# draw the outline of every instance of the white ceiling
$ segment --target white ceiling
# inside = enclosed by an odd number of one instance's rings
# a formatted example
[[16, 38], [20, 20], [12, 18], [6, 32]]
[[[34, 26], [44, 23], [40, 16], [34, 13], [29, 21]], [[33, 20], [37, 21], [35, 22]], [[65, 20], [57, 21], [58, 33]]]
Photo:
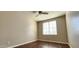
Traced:
[[[43, 21], [43, 20], [46, 20], [51, 18], [54, 18], [59, 16], [65, 15], [65, 11], [45, 11], [49, 13], [47, 15], [41, 14], [41, 15], [37, 16], [37, 13], [35, 14], [35, 21]], [[37, 16], [37, 17], [36, 17]]]

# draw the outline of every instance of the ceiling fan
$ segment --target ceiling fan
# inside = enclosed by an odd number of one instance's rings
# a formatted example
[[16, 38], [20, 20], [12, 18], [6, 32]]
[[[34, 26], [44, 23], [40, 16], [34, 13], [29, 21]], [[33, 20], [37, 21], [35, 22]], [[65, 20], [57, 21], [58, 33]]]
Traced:
[[44, 11], [33, 11], [33, 13], [37, 13], [36, 17], [43, 14], [44, 15], [48, 15], [48, 12]]

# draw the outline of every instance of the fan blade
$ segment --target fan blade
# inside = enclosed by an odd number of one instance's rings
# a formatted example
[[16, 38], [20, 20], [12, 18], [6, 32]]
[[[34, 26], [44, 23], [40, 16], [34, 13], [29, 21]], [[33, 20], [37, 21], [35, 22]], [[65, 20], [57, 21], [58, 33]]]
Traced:
[[48, 12], [39, 11], [39, 14], [48, 14]]
[[45, 12], [44, 12], [41, 14], [49, 14]]

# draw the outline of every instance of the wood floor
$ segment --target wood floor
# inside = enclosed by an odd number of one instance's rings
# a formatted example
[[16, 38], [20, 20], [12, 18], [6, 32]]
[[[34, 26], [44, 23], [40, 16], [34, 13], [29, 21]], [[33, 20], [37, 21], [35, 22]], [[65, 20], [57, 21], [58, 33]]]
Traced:
[[14, 48], [68, 48], [70, 47], [66, 44], [53, 43], [41, 41], [37, 41], [35, 42], [31, 42], [33, 43], [25, 44]]

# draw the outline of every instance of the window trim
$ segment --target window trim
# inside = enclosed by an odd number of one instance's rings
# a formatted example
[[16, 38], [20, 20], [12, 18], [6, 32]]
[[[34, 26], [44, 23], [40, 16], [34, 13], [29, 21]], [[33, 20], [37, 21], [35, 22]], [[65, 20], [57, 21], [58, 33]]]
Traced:
[[[57, 22], [56, 20], [52, 20], [50, 21], [46, 21], [42, 23], [42, 35], [57, 35]], [[44, 29], [43, 24], [47, 22], [49, 24], [51, 23], [49, 22], [55, 21], [56, 23], [56, 33], [54, 33], [50, 34], [50, 25], [49, 26], [48, 24], [49, 30], [48, 31], [49, 33], [48, 34], [44, 34], [43, 30], [44, 31], [43, 27]]]

